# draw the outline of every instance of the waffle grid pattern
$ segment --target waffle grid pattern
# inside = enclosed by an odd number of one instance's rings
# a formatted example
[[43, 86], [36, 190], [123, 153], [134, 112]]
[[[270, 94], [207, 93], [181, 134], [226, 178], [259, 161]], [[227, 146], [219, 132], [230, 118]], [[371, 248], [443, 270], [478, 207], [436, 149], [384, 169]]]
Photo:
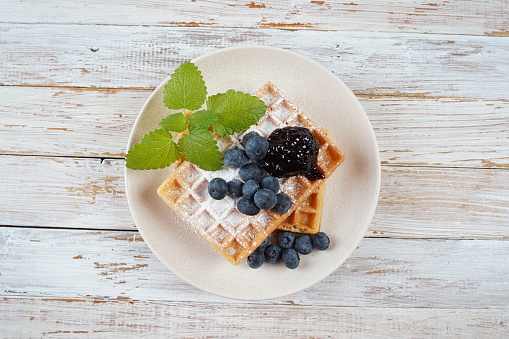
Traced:
[[322, 182], [301, 204], [298, 208], [293, 211], [276, 229], [299, 233], [314, 234], [320, 231], [320, 226], [322, 211], [325, 188], [325, 182]]
[[[214, 200], [208, 195], [207, 188], [209, 182], [215, 177], [222, 177], [227, 181], [235, 178], [235, 172], [225, 169], [215, 172], [203, 171], [193, 164], [184, 161], [175, 165], [175, 170], [159, 188], [158, 193], [165, 202], [193, 229], [211, 246], [236, 266], [258, 247], [268, 236], [289, 217], [293, 215], [293, 222], [297, 218], [315, 221], [320, 219], [321, 209], [320, 187], [323, 180], [310, 181], [304, 177], [298, 176], [281, 179], [281, 191], [289, 195], [293, 203], [292, 208], [286, 213], [282, 215], [270, 211], [262, 210], [255, 216], [242, 215], [236, 209], [235, 200], [228, 196], [222, 200]], [[254, 130], [266, 137], [275, 129], [289, 125], [307, 127], [312, 131], [320, 146], [318, 166], [327, 179], [344, 159], [343, 155], [326, 134], [321, 131], [271, 83], [267, 83], [255, 94], [268, 105], [268, 111], [255, 126], [244, 132], [221, 140], [219, 149], [223, 152], [230, 147], [239, 145], [244, 134]], [[304, 209], [294, 213], [301, 205]]]

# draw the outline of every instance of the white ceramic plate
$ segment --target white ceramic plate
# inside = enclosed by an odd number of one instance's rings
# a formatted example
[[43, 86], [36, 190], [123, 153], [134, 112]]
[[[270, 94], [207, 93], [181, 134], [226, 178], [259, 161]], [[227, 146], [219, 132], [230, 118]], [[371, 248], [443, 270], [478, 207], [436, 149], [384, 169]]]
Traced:
[[[266, 263], [259, 269], [251, 269], [244, 262], [235, 267], [211, 248], [181, 220], [157, 195], [156, 189], [171, 172], [171, 168], [145, 171], [125, 170], [128, 202], [135, 222], [144, 240], [159, 259], [176, 274], [189, 283], [208, 292], [235, 299], [254, 300], [277, 298], [300, 291], [318, 282], [332, 273], [349, 257], [363, 237], [373, 215], [378, 198], [380, 179], [379, 156], [375, 137], [367, 115], [356, 98], [343, 82], [323, 66], [305, 57], [290, 51], [266, 46], [242, 46], [219, 50], [192, 60], [201, 71], [207, 86], [209, 95], [233, 89], [252, 93], [267, 81], [271, 81], [319, 126], [331, 131], [332, 137], [346, 155], [346, 160], [327, 181], [321, 228], [331, 238], [331, 247], [325, 251], [315, 251], [301, 258], [300, 266], [294, 270], [287, 269], [281, 264], [271, 265]], [[156, 128], [159, 121], [171, 112], [163, 105], [162, 94], [167, 78], [158, 87], [144, 105], [136, 121], [129, 140], [128, 150], [147, 132]]]

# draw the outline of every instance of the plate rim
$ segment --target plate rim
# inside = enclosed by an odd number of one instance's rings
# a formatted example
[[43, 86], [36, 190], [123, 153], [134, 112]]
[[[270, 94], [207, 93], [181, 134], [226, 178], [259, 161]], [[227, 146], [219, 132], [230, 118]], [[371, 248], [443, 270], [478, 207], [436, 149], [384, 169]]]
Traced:
[[[381, 171], [380, 156], [377, 139], [372, 125], [366, 112], [355, 95], [351, 90], [337, 75], [320, 63], [306, 56], [288, 49], [266, 45], [245, 44], [217, 49], [194, 58], [190, 61], [194, 63], [214, 55], [237, 50], [262, 49], [279, 53], [287, 53], [304, 60], [323, 70], [332, 75], [335, 80], [347, 91], [362, 111], [362, 119], [370, 126], [369, 133], [375, 149], [376, 149], [374, 163], [376, 163], [375, 192], [370, 210], [367, 214], [366, 224], [362, 227], [361, 237], [355, 242], [356, 248], [362, 240], [373, 219], [378, 203], [380, 193], [381, 181]], [[353, 250], [348, 254], [344, 260], [340, 260], [336, 266], [330, 273], [325, 276], [315, 280], [306, 286], [276, 296], [258, 297], [253, 298], [245, 297], [234, 297], [227, 293], [222, 293], [204, 286], [188, 279], [177, 271], [172, 268], [164, 261], [159, 256], [149, 237], [145, 237], [146, 234], [142, 227], [137, 227], [138, 231], [151, 251], [160, 262], [171, 272], [190, 285], [206, 292], [217, 296], [234, 300], [249, 301], [255, 301], [270, 300], [287, 296], [300, 292], [318, 283], [328, 277], [340, 268], [344, 263], [353, 254]], [[150, 94], [139, 111], [131, 129], [126, 147], [126, 153], [131, 149], [134, 143], [134, 136], [140, 124], [143, 113], [154, 97], [167, 82], [171, 77], [171, 73], [159, 83], [159, 84]], [[131, 197], [128, 181], [128, 174], [129, 170], [124, 164], [124, 181], [126, 192], [126, 197], [131, 215], [136, 226], [138, 223], [133, 212]]]

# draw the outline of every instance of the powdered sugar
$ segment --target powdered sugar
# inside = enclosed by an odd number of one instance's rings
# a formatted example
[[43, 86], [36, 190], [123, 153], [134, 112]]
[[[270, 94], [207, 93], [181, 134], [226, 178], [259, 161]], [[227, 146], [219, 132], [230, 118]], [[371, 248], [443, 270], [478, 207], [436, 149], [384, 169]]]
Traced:
[[[213, 200], [208, 193], [208, 183], [214, 178], [222, 178], [227, 182], [232, 180], [239, 179], [238, 169], [225, 166], [222, 170], [213, 172], [202, 170], [195, 165], [184, 161], [161, 186], [159, 194], [184, 220], [210, 244], [231, 262], [237, 264], [250, 254], [276, 227], [282, 223], [319, 184], [310, 182], [306, 178], [293, 177], [280, 180], [281, 186], [281, 191], [289, 195], [294, 203], [291, 209], [284, 215], [280, 215], [274, 212], [263, 210], [255, 216], [247, 216], [240, 213], [236, 208], [237, 199], [228, 196], [221, 200]], [[267, 114], [256, 124], [243, 133], [224, 138], [217, 139], [221, 153], [231, 147], [242, 147], [241, 140], [245, 133], [256, 131], [267, 138], [274, 129], [297, 123], [302, 124], [313, 131], [318, 128], [270, 84], [266, 84], [258, 94], [269, 107]], [[319, 162], [329, 162], [329, 156], [325, 155], [319, 158]]]

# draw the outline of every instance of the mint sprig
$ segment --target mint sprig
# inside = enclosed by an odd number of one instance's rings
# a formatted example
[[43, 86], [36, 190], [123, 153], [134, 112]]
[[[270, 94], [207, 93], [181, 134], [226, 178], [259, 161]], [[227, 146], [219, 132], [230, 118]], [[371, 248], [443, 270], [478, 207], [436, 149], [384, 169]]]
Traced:
[[[225, 137], [243, 131], [258, 121], [264, 114], [267, 108], [263, 101], [252, 95], [232, 90], [214, 95], [207, 98], [207, 89], [200, 71], [192, 62], [186, 62], [177, 68], [166, 85], [163, 94], [163, 102], [168, 109], [181, 110], [183, 112], [170, 114], [159, 122], [160, 128], [147, 133], [126, 155], [126, 167], [139, 170], [163, 168], [169, 166], [181, 156], [205, 170], [214, 171], [222, 169], [223, 163], [213, 132], [220, 137]], [[182, 136], [177, 142], [174, 141], [180, 132]], [[206, 103], [206, 110], [198, 110]]]

